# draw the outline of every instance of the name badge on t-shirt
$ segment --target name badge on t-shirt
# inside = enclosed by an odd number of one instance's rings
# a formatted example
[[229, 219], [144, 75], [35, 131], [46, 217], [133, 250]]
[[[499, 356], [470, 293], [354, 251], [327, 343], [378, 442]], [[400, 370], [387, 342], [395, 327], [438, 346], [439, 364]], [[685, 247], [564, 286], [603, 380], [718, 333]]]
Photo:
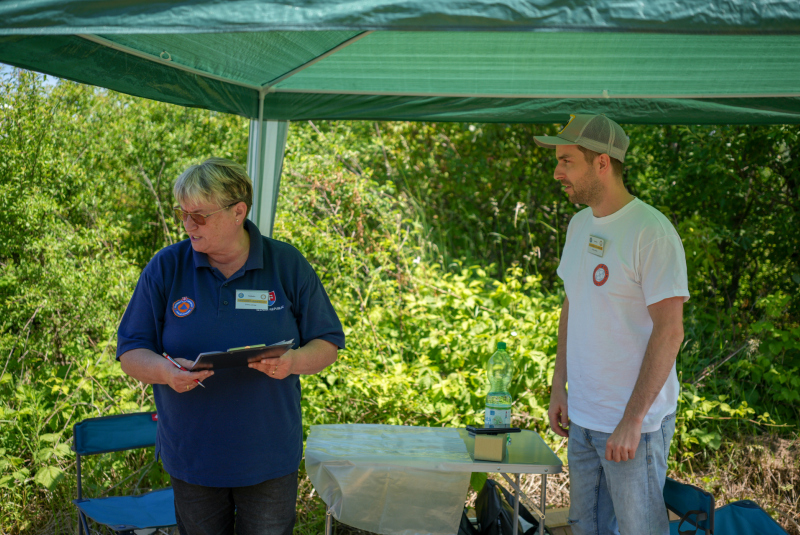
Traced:
[[588, 248], [588, 252], [597, 256], [603, 257], [604, 249], [604, 240], [600, 238], [590, 235], [589, 238]]
[[262, 290], [242, 290], [236, 289], [236, 300], [235, 309], [269, 310], [271, 306], [275, 304], [276, 298], [274, 291]]

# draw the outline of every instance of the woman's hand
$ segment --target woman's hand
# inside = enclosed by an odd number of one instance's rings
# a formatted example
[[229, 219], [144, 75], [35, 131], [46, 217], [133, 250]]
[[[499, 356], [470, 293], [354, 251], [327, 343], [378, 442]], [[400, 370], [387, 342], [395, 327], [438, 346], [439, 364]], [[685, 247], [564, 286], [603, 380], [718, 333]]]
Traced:
[[[184, 393], [192, 390], [196, 388], [203, 388], [194, 380], [203, 381], [215, 373], [210, 370], [205, 370], [193, 372], [179, 369], [164, 359], [164, 361], [169, 367], [169, 373], [167, 377], [167, 384], [174, 390], [179, 393]], [[178, 358], [173, 359], [188, 370], [194, 364], [190, 360]]]
[[294, 360], [292, 355], [296, 351], [291, 349], [287, 350], [283, 348], [275, 348], [263, 352], [261, 360], [247, 365], [251, 368], [258, 370], [275, 379], [283, 379], [293, 374], [293, 370]]
[[[120, 361], [123, 371], [128, 375], [146, 384], [164, 384], [169, 386], [178, 393], [185, 393], [199, 386], [194, 379], [202, 381], [213, 375], [214, 371], [206, 370], [193, 372], [181, 370], [175, 366], [161, 355], [155, 353], [148, 349], [138, 348], [126, 352], [120, 356]], [[175, 361], [188, 369], [193, 365], [192, 361], [176, 357]]]
[[318, 373], [337, 360], [338, 347], [334, 344], [323, 339], [314, 339], [296, 350], [290, 350], [283, 353], [283, 349], [275, 348], [264, 352], [260, 361], [249, 364], [250, 368], [256, 369], [275, 379], [283, 379], [293, 374], [300, 375], [309, 375]]

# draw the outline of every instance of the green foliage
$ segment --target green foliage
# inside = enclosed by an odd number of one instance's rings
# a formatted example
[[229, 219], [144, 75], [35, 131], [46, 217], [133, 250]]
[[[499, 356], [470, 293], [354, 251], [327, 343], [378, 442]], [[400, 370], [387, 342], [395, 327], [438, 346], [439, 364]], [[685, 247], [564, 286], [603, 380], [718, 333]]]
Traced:
[[[799, 418], [797, 398], [792, 381], [800, 364], [800, 353], [795, 343], [800, 325], [800, 301], [795, 298], [800, 288], [800, 238], [795, 231], [800, 215], [800, 161], [797, 128], [786, 126], [727, 126], [719, 127], [664, 127], [655, 135], [639, 126], [630, 133], [635, 142], [628, 175], [634, 191], [673, 219], [684, 241], [692, 299], [686, 306], [687, 342], [678, 362], [685, 381], [702, 386], [706, 396], [725, 396], [751, 407], [759, 415], [769, 414], [777, 421], [796, 426]], [[769, 418], [759, 417], [758, 423], [769, 423]]]
[[[751, 408], [754, 414], [728, 414], [717, 405], [700, 411], [707, 420], [691, 422], [708, 435], [741, 431], [740, 425], [751, 426], [748, 430], [774, 428], [772, 420], [795, 428], [800, 418], [796, 380], [800, 355], [795, 344], [800, 323], [800, 300], [795, 298], [800, 288], [800, 235], [794, 232], [800, 213], [800, 160], [797, 128], [786, 126], [661, 127], [628, 126], [632, 144], [625, 163], [625, 182], [633, 193], [671, 218], [684, 242], [692, 298], [685, 306], [686, 341], [677, 360], [683, 383], [702, 389], [704, 399], [724, 397]], [[579, 207], [569, 204], [552, 176], [554, 153], [534, 145], [532, 135], [552, 133], [550, 128], [526, 125], [402, 124], [381, 125], [380, 140], [385, 146], [361, 157], [370, 163], [375, 177], [395, 183], [400, 198], [406, 197], [432, 244], [422, 250], [426, 257], [456, 272], [463, 265], [481, 264], [495, 278], [503, 277], [508, 266], [520, 267], [524, 274], [541, 275], [543, 289], [561, 288], [555, 272], [569, 219]], [[698, 411], [694, 397], [683, 397], [681, 409]], [[679, 448], [696, 448], [697, 442], [686, 437]]]
[[488, 479], [488, 474], [484, 472], [475, 472], [470, 474], [470, 485], [476, 493], [480, 493], [480, 492]]
[[[362, 160], [379, 176], [394, 183], [413, 216], [423, 227], [423, 235], [428, 243], [425, 252], [433, 260], [447, 266], [454, 260], [494, 267], [488, 274], [501, 279], [508, 267], [518, 263], [526, 273], [542, 274], [545, 287], [559, 286], [554, 277], [567, 224], [575, 209], [562, 194], [560, 184], [553, 179], [554, 154], [535, 146], [533, 134], [556, 134], [556, 126], [526, 125], [442, 123], [390, 123], [372, 128], [381, 147], [368, 153], [362, 153]], [[367, 123], [359, 128], [371, 128]]]
[[[320, 138], [336, 147], [343, 146], [367, 155], [376, 150], [370, 137], [359, 137], [357, 128], [330, 124], [312, 128], [292, 126], [286, 160], [280, 212], [276, 221], [276, 238], [290, 241], [305, 253], [317, 270], [345, 326], [348, 348], [340, 354], [339, 364], [315, 376], [304, 378], [304, 424], [354, 422], [441, 426], [481, 425], [485, 379], [484, 363], [499, 340], [506, 340], [518, 364], [512, 393], [517, 400], [518, 416], [524, 425], [541, 426], [555, 350], [559, 308], [564, 296], [543, 291], [540, 276], [524, 275], [519, 267], [509, 268], [502, 281], [489, 276], [494, 267], [451, 265], [449, 270], [423, 259], [424, 226], [407, 215], [407, 206], [397, 199], [392, 182], [376, 183], [371, 169], [348, 152], [319, 153]], [[346, 178], [344, 165], [355, 171]]]
[[[142, 267], [157, 249], [176, 239], [178, 226], [162, 218], [162, 198], [169, 203], [171, 182], [180, 168], [210, 152], [242, 159], [244, 141], [241, 135], [231, 141], [226, 134], [243, 129], [242, 119], [192, 112], [64, 82], [48, 90], [35, 75], [17, 71], [0, 82], [0, 224], [0, 451], [0, 532], [25, 531], [42, 519], [57, 517], [75, 494], [75, 460], [70, 448], [71, 425], [87, 417], [152, 408], [152, 396], [146, 388], [124, 375], [115, 361], [116, 328]], [[125, 474], [142, 463], [143, 457], [118, 469]]]
[[[554, 133], [555, 126], [329, 122], [291, 124], [274, 237], [295, 244], [317, 270], [344, 324], [348, 343], [335, 365], [303, 380], [304, 425], [349, 422], [444, 426], [481, 425], [485, 382], [484, 364], [499, 340], [507, 342], [515, 363], [513, 421], [555, 441], [546, 418], [563, 287], [555, 274], [569, 218], [576, 212], [552, 178], [553, 154], [532, 144], [533, 133]], [[116, 327], [142, 267], [158, 249], [181, 238], [183, 229], [168, 218], [172, 182], [184, 168], [214, 154], [245, 161], [247, 124], [240, 118], [170, 106], [68, 83], [45, 89], [38, 77], [20, 72], [2, 80], [0, 95], [0, 401], [0, 532], [34, 532], [51, 520], [72, 516], [76, 464], [71, 449], [71, 425], [86, 417], [154, 408], [150, 389], [126, 377], [114, 360]], [[734, 434], [797, 430], [800, 356], [798, 236], [788, 230], [797, 225], [797, 130], [786, 127], [635, 127], [629, 128], [633, 144], [626, 162], [626, 180], [633, 192], [671, 217], [683, 239], [689, 266], [691, 299], [686, 306], [686, 340], [676, 363], [683, 383], [674, 447], [679, 461], [702, 458]], [[109, 454], [87, 460], [87, 492], [95, 495], [160, 487], [167, 479], [150, 452]], [[311, 511], [301, 531], [321, 526], [322, 516]]]

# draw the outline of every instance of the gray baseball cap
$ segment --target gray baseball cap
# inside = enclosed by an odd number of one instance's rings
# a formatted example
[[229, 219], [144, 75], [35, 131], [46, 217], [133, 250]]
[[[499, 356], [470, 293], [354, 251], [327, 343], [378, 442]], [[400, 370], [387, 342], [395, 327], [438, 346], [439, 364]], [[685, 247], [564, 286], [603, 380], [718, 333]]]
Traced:
[[534, 136], [535, 143], [543, 148], [554, 149], [556, 145], [577, 145], [602, 154], [607, 154], [611, 157], [623, 162], [629, 143], [629, 139], [620, 125], [603, 115], [577, 114], [571, 116], [571, 120], [557, 136]]

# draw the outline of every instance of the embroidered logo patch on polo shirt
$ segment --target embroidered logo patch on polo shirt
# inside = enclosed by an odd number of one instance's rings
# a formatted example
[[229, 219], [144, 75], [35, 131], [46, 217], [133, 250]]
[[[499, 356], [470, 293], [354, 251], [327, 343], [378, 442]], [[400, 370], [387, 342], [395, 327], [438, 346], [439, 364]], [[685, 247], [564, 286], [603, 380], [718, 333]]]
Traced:
[[185, 317], [192, 313], [195, 307], [195, 304], [193, 300], [187, 297], [182, 297], [182, 298], [174, 302], [172, 306], [172, 310], [174, 314], [178, 317]]
[[598, 264], [593, 273], [593, 281], [596, 286], [602, 286], [607, 281], [609, 276], [609, 272], [608, 267], [604, 264]]

